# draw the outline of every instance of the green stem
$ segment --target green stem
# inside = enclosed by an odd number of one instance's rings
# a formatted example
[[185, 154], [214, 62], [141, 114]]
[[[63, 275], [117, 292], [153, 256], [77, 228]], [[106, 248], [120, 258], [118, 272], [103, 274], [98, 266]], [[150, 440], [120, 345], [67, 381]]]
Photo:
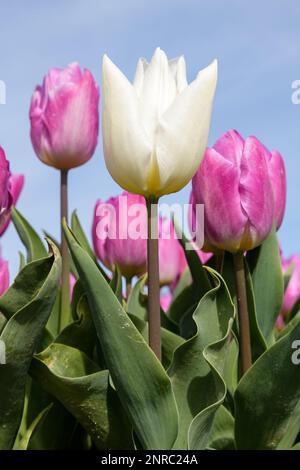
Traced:
[[62, 265], [62, 272], [61, 295], [61, 306], [60, 313], [59, 330], [61, 331], [64, 327], [68, 325], [70, 318], [70, 298], [69, 275], [70, 271], [69, 264], [69, 255], [67, 241], [63, 231], [62, 225], [62, 221], [64, 218], [68, 222], [68, 170], [61, 170], [60, 200], [61, 206], [61, 243]]
[[132, 288], [132, 278], [130, 277], [128, 278], [126, 278], [126, 298], [128, 301]]
[[237, 298], [238, 309], [239, 325], [240, 351], [241, 371], [243, 375], [251, 367], [252, 363], [251, 345], [250, 330], [247, 297], [246, 285], [245, 276], [244, 257], [243, 253], [237, 253], [233, 255], [234, 263]]
[[148, 314], [149, 336], [149, 345], [160, 361], [161, 359], [161, 343], [160, 320], [160, 295], [159, 272], [158, 241], [158, 199], [154, 198], [149, 198], [147, 201], [148, 227], [147, 256], [148, 282]]

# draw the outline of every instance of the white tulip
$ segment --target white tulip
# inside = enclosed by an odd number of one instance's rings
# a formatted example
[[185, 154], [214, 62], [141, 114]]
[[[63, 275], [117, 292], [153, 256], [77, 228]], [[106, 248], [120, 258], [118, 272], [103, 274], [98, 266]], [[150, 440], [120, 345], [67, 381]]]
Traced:
[[156, 197], [178, 191], [190, 181], [200, 164], [207, 144], [212, 106], [217, 80], [217, 62], [215, 61], [200, 72], [195, 80], [188, 85], [186, 77], [186, 69], [184, 57], [169, 61], [163, 51], [157, 48], [150, 63], [143, 59], [139, 60], [133, 85], [105, 54], [103, 61], [103, 137], [106, 166], [114, 180], [122, 187], [130, 192], [150, 197]]

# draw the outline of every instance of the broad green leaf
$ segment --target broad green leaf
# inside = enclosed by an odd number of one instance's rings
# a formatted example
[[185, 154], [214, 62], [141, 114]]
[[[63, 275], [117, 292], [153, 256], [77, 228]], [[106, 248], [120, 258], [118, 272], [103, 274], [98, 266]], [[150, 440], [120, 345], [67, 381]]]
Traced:
[[293, 417], [299, 405], [300, 397], [300, 382], [299, 365], [293, 363], [294, 341], [299, 341], [300, 335], [300, 323], [298, 322], [295, 327], [280, 339], [262, 355], [242, 378], [235, 392], [236, 424], [235, 434], [237, 447], [241, 449], [265, 449], [269, 450], [276, 449], [293, 423]]
[[[28, 443], [28, 450], [64, 450], [72, 449], [72, 445], [73, 437], [79, 425], [73, 416], [52, 396], [50, 400], [51, 407], [46, 415], [32, 434]], [[78, 446], [76, 446], [76, 450], [78, 450]]]
[[[32, 356], [39, 342], [54, 303], [60, 275], [61, 263], [59, 252], [54, 245], [50, 245], [52, 252], [48, 257], [28, 264], [18, 275], [14, 283], [1, 300], [1, 310], [3, 305], [7, 307], [4, 312], [8, 320], [1, 334], [0, 339], [6, 344], [6, 364], [0, 366], [0, 449], [10, 449], [13, 445], [22, 416], [26, 379]], [[34, 278], [36, 282], [36, 290], [31, 292], [30, 298], [27, 284], [34, 285]], [[13, 304], [12, 292], [16, 292], [15, 304]], [[40, 275], [41, 271], [45, 275], [42, 283]], [[20, 303], [22, 298], [25, 303]], [[10, 301], [5, 303], [5, 299]]]
[[[247, 295], [250, 329], [252, 356], [253, 362], [268, 348], [258, 322], [254, 293], [253, 285], [246, 259], [244, 259]], [[222, 273], [236, 308], [237, 310], [237, 301], [233, 257], [231, 253], [225, 253], [223, 261], [223, 266]], [[237, 338], [239, 334], [238, 321], [238, 316], [237, 314], [234, 330]]]
[[139, 440], [145, 449], [170, 449], [177, 436], [178, 426], [177, 408], [169, 379], [163, 368], [124, 310], [92, 259], [76, 241], [69, 228], [64, 223], [64, 228], [69, 247], [87, 295], [91, 312], [104, 356], [119, 397], [132, 423]]
[[97, 261], [93, 249], [92, 249], [80, 222], [76, 210], [74, 210], [71, 217], [71, 228], [76, 238], [80, 244], [91, 257], [95, 262]]
[[[161, 328], [162, 352], [162, 362], [165, 368], [169, 366], [172, 361], [174, 352], [179, 346], [185, 342], [185, 340], [179, 336], [168, 330], [164, 328]], [[129, 313], [130, 318], [138, 330], [142, 335], [145, 341], [148, 341], [148, 322], [142, 320], [134, 315]]]
[[[216, 370], [213, 360], [218, 362], [218, 369], [223, 367], [225, 358], [224, 347], [230, 343], [229, 331], [233, 321], [235, 310], [227, 288], [222, 278], [213, 270], [207, 268], [215, 286], [202, 297], [193, 315], [196, 332], [194, 336], [187, 341], [175, 351], [173, 362], [169, 368], [169, 372], [179, 411], [179, 433], [174, 448], [179, 449], [187, 449], [188, 430], [194, 418], [201, 412], [218, 402], [218, 406], [222, 403], [226, 390], [224, 381]], [[190, 438], [194, 446], [194, 433], [192, 429]], [[208, 350], [204, 352], [209, 346], [213, 355], [208, 357]], [[212, 425], [213, 417], [212, 412], [209, 425]], [[216, 351], [220, 347], [220, 352]]]
[[99, 371], [98, 366], [89, 359], [83, 352], [71, 347], [60, 344], [53, 344], [41, 354], [35, 356], [31, 368], [31, 373], [34, 378], [39, 381], [46, 390], [57, 398], [64, 406], [80, 423], [91, 436], [98, 449], [128, 449], [132, 447], [131, 440], [131, 429], [122, 409], [115, 391], [110, 387], [108, 371]]
[[[148, 277], [144, 276], [139, 279], [133, 287], [130, 294], [126, 307], [126, 311], [134, 315], [144, 321], [147, 321], [148, 317], [148, 297], [144, 291], [145, 283], [147, 278]], [[161, 308], [161, 325], [165, 328], [175, 333], [178, 333], [178, 328], [175, 322], [174, 322], [167, 316], [165, 312]]]
[[[182, 290], [173, 300], [168, 311], [168, 317], [178, 325], [184, 317], [188, 324], [191, 320], [191, 317], [199, 301], [204, 294], [212, 288], [210, 281], [206, 271], [203, 267], [200, 259], [196, 251], [192, 249], [186, 249], [192, 244], [179, 229], [174, 222], [176, 231], [179, 237], [178, 239], [184, 251], [192, 279], [191, 285], [189, 285]], [[185, 328], [183, 325], [183, 331]]]
[[118, 269], [117, 265], [114, 271], [113, 276], [110, 282], [110, 286], [113, 291], [121, 304], [123, 299], [122, 290], [122, 277], [119, 267]]
[[72, 214], [71, 219], [71, 228], [74, 235], [76, 239], [79, 243], [84, 249], [91, 257], [94, 260], [105, 279], [106, 279], [108, 283], [110, 280], [106, 273], [102, 268], [97, 262], [97, 259], [95, 254], [92, 248], [84, 231], [77, 215], [76, 209]]
[[21, 252], [19, 252], [19, 271], [20, 271], [25, 267], [26, 263], [26, 261], [23, 253]]
[[235, 450], [234, 431], [234, 419], [230, 412], [223, 406], [220, 406], [218, 410], [215, 415], [209, 438], [208, 447], [213, 448], [217, 450]]
[[258, 323], [265, 339], [270, 346], [274, 341], [274, 326], [282, 305], [283, 293], [283, 278], [279, 251], [279, 247], [275, 227], [273, 227], [272, 231], [268, 237], [262, 245], [254, 250], [249, 251], [247, 257], [252, 279], [254, 292]]
[[[50, 239], [59, 249], [61, 252], [61, 242], [56, 239], [53, 235], [48, 232], [49, 231], [44, 230], [43, 232], [46, 238]], [[69, 260], [70, 262], [70, 272], [77, 278], [78, 278], [78, 274], [72, 259], [71, 256]]]
[[25, 247], [27, 251], [27, 263], [47, 256], [47, 251], [45, 247], [37, 233], [14, 206], [11, 211], [11, 218], [21, 240]]
[[41, 411], [31, 424], [25, 434], [21, 440], [19, 444], [14, 446], [14, 450], [27, 450], [30, 440], [34, 435], [34, 433], [38, 431], [39, 427], [42, 423], [45, 418], [53, 405], [52, 403], [45, 408]]
[[94, 325], [91, 316], [88, 305], [87, 299], [85, 294], [83, 294], [78, 301], [76, 310], [77, 314], [77, 320], [65, 327], [55, 340], [55, 343], [59, 343], [76, 348], [86, 353], [91, 358], [95, 346], [97, 337]]

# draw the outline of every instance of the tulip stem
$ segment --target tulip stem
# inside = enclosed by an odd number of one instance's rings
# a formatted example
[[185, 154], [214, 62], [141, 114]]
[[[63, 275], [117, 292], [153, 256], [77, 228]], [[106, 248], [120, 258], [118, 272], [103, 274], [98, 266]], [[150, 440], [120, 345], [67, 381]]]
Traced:
[[235, 277], [238, 309], [239, 325], [240, 351], [241, 371], [242, 375], [245, 374], [252, 364], [251, 344], [250, 331], [249, 318], [248, 311], [247, 296], [245, 276], [244, 257], [243, 253], [240, 252], [233, 255], [234, 263]]
[[148, 314], [149, 336], [149, 345], [160, 361], [161, 359], [161, 343], [160, 320], [160, 296], [159, 273], [158, 239], [158, 199], [154, 198], [149, 198], [147, 201], [148, 227], [147, 254], [148, 284]]
[[127, 278], [126, 279], [126, 298], [128, 301], [132, 288], [132, 279], [133, 278], [129, 277]]
[[61, 170], [60, 200], [61, 206], [61, 243], [62, 265], [61, 293], [61, 304], [59, 326], [59, 332], [68, 325], [70, 318], [70, 298], [69, 275], [70, 271], [69, 264], [69, 255], [67, 241], [63, 231], [62, 222], [64, 218], [68, 223], [68, 170]]

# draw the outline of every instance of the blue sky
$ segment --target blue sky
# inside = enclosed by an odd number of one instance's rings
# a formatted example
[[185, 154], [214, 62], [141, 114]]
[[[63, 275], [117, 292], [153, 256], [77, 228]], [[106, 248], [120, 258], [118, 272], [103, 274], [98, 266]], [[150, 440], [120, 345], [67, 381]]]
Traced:
[[[49, 68], [56, 66], [63, 67], [75, 60], [92, 71], [101, 87], [101, 62], [105, 51], [129, 78], [133, 77], [136, 61], [141, 56], [150, 58], [155, 48], [160, 45], [171, 58], [184, 53], [187, 63], [189, 79], [193, 79], [198, 71], [215, 58], [219, 59], [219, 78], [209, 140], [210, 145], [227, 129], [236, 128], [244, 136], [254, 134], [270, 149], [277, 148], [285, 158], [288, 181], [287, 212], [279, 235], [286, 255], [300, 250], [299, 177], [300, 144], [299, 140], [300, 106], [291, 103], [291, 83], [300, 77], [300, 3], [296, 0], [253, 0], [251, 2], [228, 0], [56, 0], [49, 1], [27, 0], [14, 0], [0, 3], [0, 79], [5, 81], [7, 88], [7, 105], [0, 105], [0, 144], [5, 148], [13, 172], [25, 173], [26, 184], [18, 205], [19, 209], [37, 230], [45, 229], [59, 237], [59, 175], [57, 171], [42, 164], [35, 155], [30, 144], [28, 111], [31, 94]], [[79, 216], [89, 235], [94, 204], [97, 198], [105, 199], [121, 191], [105, 169], [101, 137], [95, 155], [89, 163], [70, 174], [70, 209], [77, 208]], [[10, 262], [12, 274], [16, 272], [18, 264], [18, 252], [22, 247], [12, 224], [1, 241], [3, 254]], [[188, 202], [189, 186], [179, 193], [170, 196], [168, 200]]]

